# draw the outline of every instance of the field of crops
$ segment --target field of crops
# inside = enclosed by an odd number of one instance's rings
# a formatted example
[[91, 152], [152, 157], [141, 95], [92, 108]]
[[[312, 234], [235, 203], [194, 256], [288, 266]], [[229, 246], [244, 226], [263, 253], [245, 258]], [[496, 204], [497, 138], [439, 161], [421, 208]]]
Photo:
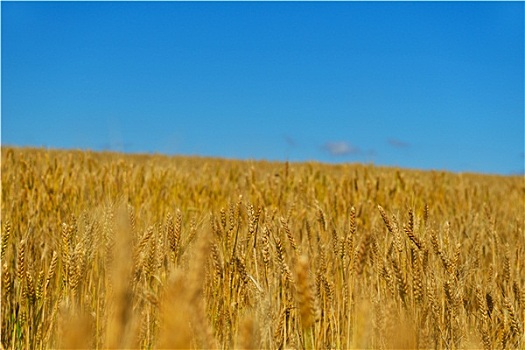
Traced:
[[182, 157], [26, 149], [2, 147], [1, 258], [1, 342], [3, 349], [100, 348], [206, 348], [279, 349], [424, 348], [521, 349], [525, 347], [525, 178], [384, 168], [367, 165], [325, 165], [314, 163], [278, 163]]

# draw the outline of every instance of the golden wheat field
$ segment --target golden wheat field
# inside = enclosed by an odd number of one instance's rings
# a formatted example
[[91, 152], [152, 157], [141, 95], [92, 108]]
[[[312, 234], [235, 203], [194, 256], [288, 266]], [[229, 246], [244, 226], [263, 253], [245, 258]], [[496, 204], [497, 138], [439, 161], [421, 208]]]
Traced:
[[4, 349], [89, 348], [102, 349], [175, 349], [179, 348], [238, 349], [413, 349], [418, 348], [523, 349], [525, 316], [525, 178], [374, 167], [370, 165], [325, 165], [314, 163], [281, 163], [75, 151], [61, 151], [2, 147], [1, 258], [1, 344]]

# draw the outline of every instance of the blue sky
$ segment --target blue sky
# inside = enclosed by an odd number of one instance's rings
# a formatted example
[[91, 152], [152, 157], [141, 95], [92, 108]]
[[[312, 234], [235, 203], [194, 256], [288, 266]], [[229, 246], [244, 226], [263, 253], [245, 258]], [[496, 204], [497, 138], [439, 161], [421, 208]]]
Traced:
[[524, 2], [516, 2], [76, 2], [1, 2], [2, 145], [34, 146], [192, 155], [233, 158], [301, 161], [314, 160], [331, 163], [360, 162], [411, 168], [507, 174], [524, 172]]

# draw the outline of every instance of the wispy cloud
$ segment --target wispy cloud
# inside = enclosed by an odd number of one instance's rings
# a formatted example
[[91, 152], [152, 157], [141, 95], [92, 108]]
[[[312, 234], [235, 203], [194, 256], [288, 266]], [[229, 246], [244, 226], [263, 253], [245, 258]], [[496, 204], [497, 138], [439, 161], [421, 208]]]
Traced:
[[388, 139], [388, 144], [393, 147], [398, 148], [406, 148], [410, 147], [410, 144], [404, 141], [397, 139], [393, 138], [389, 138], [391, 139]]
[[288, 135], [283, 135], [284, 140], [286, 144], [290, 147], [293, 147], [297, 145], [295, 139]]
[[354, 146], [347, 142], [343, 141], [338, 141], [334, 142], [327, 142], [322, 146], [323, 150], [327, 151], [330, 155], [337, 156], [353, 155], [357, 155], [362, 153], [359, 148]]

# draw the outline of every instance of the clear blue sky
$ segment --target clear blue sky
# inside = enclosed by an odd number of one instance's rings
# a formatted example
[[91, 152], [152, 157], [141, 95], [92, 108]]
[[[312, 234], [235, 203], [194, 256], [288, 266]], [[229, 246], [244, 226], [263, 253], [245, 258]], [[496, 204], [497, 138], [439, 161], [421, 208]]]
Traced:
[[113, 150], [250, 159], [338, 162], [361, 162], [412, 168], [507, 174], [524, 172], [524, 2], [328, 2], [1, 2], [2, 145]]

